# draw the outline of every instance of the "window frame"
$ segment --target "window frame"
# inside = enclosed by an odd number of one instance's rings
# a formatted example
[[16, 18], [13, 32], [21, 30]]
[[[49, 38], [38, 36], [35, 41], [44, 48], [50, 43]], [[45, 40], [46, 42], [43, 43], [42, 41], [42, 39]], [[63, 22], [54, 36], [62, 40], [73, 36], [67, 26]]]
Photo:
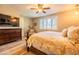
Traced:
[[[41, 19], [39, 19], [39, 28], [40, 30], [57, 30], [57, 16], [54, 16], [49, 18], [41, 18]], [[47, 25], [48, 21], [45, 20], [51, 19], [51, 23], [50, 26], [49, 25]], [[48, 29], [47, 27], [49, 27]], [[45, 23], [46, 23], [46, 26]], [[52, 22], [52, 21], [54, 21]], [[42, 22], [40, 23], [40, 22]], [[42, 24], [41, 24], [42, 23]], [[53, 24], [52, 24], [53, 23]], [[51, 26], [51, 27], [50, 26]]]

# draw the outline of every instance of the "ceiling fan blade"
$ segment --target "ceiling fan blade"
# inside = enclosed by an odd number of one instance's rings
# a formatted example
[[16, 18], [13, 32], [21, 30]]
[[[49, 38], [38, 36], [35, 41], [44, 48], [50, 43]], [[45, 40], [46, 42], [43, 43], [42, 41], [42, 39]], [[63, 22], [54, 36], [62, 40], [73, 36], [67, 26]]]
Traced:
[[44, 10], [51, 9], [49, 7], [45, 8], [43, 8]]
[[37, 10], [37, 8], [30, 8], [33, 10]]
[[46, 11], [41, 11], [44, 13], [46, 13]]
[[39, 13], [39, 11], [35, 12], [38, 13]]

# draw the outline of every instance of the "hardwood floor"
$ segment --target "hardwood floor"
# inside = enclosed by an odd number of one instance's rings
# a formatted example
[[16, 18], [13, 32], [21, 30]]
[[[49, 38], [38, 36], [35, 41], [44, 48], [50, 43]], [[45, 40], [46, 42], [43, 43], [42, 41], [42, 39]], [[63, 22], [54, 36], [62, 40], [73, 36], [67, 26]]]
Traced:
[[0, 55], [36, 55], [34, 53], [30, 51], [28, 53], [25, 46], [25, 41], [20, 40], [15, 42], [14, 42], [3, 45], [0, 46]]

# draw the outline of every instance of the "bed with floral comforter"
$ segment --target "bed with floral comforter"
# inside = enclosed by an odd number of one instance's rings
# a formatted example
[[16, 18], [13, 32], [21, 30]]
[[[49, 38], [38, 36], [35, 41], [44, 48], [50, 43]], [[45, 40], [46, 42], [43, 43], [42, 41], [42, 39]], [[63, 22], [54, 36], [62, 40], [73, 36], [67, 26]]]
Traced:
[[79, 53], [79, 44], [75, 44], [74, 42], [72, 43], [73, 42], [66, 37], [63, 37], [61, 33], [62, 32], [55, 32], [49, 31], [47, 32], [41, 32], [31, 35], [27, 42], [29, 48], [32, 46], [41, 51], [49, 55], [78, 55]]

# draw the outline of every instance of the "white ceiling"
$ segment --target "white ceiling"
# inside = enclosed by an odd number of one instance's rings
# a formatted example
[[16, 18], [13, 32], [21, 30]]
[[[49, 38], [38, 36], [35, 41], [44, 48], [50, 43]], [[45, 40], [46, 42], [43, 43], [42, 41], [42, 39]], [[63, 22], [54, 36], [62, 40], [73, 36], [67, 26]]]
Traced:
[[46, 7], [50, 7], [50, 9], [45, 11], [47, 12], [45, 13], [39, 12], [41, 13], [36, 14], [36, 11], [34, 10], [29, 9], [37, 6], [34, 4], [13, 4], [15, 5], [11, 4], [13, 5], [6, 5], [13, 8], [23, 16], [31, 17], [31, 18], [44, 16], [48, 15], [59, 12], [67, 10], [74, 9], [75, 7], [75, 5], [73, 4], [48, 4], [44, 6]]

